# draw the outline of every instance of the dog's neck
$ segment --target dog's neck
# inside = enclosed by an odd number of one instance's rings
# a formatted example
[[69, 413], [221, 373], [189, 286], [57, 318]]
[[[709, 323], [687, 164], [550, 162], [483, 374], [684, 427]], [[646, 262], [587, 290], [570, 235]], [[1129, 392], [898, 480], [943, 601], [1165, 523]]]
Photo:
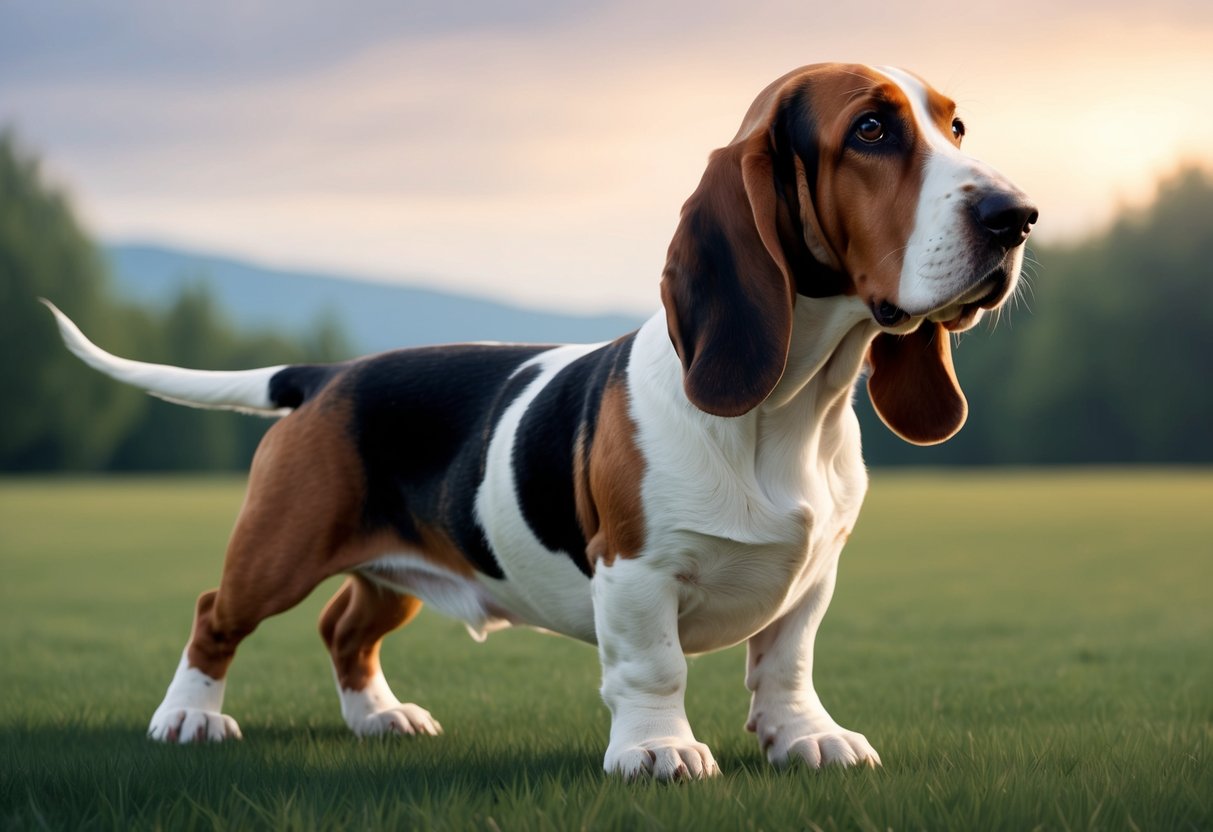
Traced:
[[836, 295], [828, 298], [814, 298], [798, 296], [793, 316], [793, 327], [787, 361], [783, 375], [767, 400], [760, 406], [760, 410], [771, 413], [791, 407], [803, 407], [806, 399], [813, 399], [828, 408], [839, 395], [848, 394], [861, 370], [867, 349], [879, 330], [866, 306], [855, 296]]
[[656, 390], [665, 390], [679, 402], [679, 408], [697, 414], [696, 418], [724, 428], [746, 422], [757, 416], [785, 418], [784, 414], [794, 414], [808, 425], [820, 423], [823, 415], [840, 397], [848, 397], [862, 368], [868, 347], [880, 330], [861, 301], [853, 296], [838, 295], [827, 298], [798, 297], [793, 316], [793, 327], [784, 374], [768, 398], [748, 414], [733, 418], [709, 416], [693, 406], [682, 391], [683, 366], [669, 339], [664, 311], [656, 313], [638, 333], [642, 377], [662, 380]]
[[853, 386], [863, 367], [868, 346], [879, 330], [866, 307], [855, 297], [798, 298], [786, 371], [768, 399], [745, 415], [729, 418], [712, 416], [694, 408], [682, 391], [683, 367], [669, 339], [664, 313], [658, 313], [639, 331], [636, 359], [644, 365], [637, 376], [647, 381], [633, 392], [646, 398], [645, 410], [653, 406], [678, 409], [683, 424], [715, 449], [711, 452], [731, 461], [732, 470], [753, 470], [764, 491], [782, 503], [797, 504], [803, 501], [809, 472], [833, 461], [833, 455], [860, 443], [844, 441], [848, 432], [857, 430], [850, 406]]
[[[819, 506], [833, 496], [821, 492], [818, 472], [863, 465], [859, 456], [858, 428], [851, 406], [854, 385], [862, 370], [868, 347], [879, 330], [866, 307], [852, 295], [817, 299], [799, 296], [795, 310], [792, 336], [786, 370], [770, 397], [756, 409], [754, 439], [755, 468], [770, 497], [787, 502], [802, 501], [810, 494]], [[854, 459], [840, 460], [838, 454], [854, 454]]]

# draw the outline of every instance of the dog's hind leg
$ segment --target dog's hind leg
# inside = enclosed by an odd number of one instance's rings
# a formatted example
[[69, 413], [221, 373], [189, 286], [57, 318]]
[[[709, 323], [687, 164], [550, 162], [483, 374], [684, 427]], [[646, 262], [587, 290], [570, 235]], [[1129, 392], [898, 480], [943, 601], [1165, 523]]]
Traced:
[[421, 601], [413, 596], [398, 593], [373, 583], [360, 575], [352, 575], [330, 601], [321, 616], [319, 624], [320, 633], [330, 651], [344, 719], [357, 736], [391, 734], [441, 734], [441, 727], [426, 710], [414, 704], [400, 702], [393, 694], [384, 677], [379, 661], [380, 645], [385, 635], [409, 622], [421, 608]]
[[266, 618], [294, 606], [305, 597], [310, 589], [262, 594], [255, 599], [233, 587], [225, 575], [221, 588], [202, 593], [197, 602], [192, 634], [164, 699], [152, 717], [147, 734], [154, 740], [183, 743], [242, 738], [235, 719], [221, 712], [227, 672], [239, 644]]
[[241, 737], [236, 722], [221, 712], [227, 671], [239, 644], [265, 619], [299, 604], [322, 580], [345, 569], [344, 560], [357, 555], [357, 519], [360, 502], [361, 470], [331, 409], [318, 409], [310, 405], [271, 427], [258, 449], [252, 465], [247, 495], [229, 545], [219, 589], [206, 592], [198, 599], [192, 634], [174, 677], [148, 728], [149, 737], [162, 741], [183, 743]]
[[[148, 730], [149, 737], [158, 741], [185, 743], [241, 738], [240, 729], [233, 718], [221, 712], [228, 668], [239, 644], [264, 617], [223, 614], [221, 601], [228, 601], [221, 589], [204, 592], [197, 601], [192, 635], [163, 700], [153, 715]], [[298, 598], [283, 604], [275, 613], [281, 611], [303, 599]]]

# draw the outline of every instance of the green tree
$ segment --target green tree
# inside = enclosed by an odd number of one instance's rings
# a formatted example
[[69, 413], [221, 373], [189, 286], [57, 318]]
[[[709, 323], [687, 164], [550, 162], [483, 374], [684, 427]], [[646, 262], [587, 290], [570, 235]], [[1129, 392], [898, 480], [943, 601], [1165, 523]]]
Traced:
[[247, 337], [229, 325], [207, 289], [203, 275], [160, 317], [116, 301], [101, 254], [77, 223], [66, 196], [47, 182], [38, 161], [8, 130], [0, 135], [0, 394], [0, 470], [98, 470], [239, 469], [246, 466], [269, 421], [227, 413], [200, 411], [167, 404], [118, 383], [84, 366], [64, 348], [50, 315], [36, 300], [44, 296], [63, 308], [97, 344], [112, 352], [157, 362], [209, 369], [234, 369], [289, 363], [330, 361], [349, 356], [350, 349], [334, 317], [322, 317], [301, 344], [271, 332]]
[[1200, 169], [1184, 169], [1161, 183], [1156, 201], [1147, 209], [1122, 216], [1106, 232], [1082, 243], [1042, 253], [1046, 271], [1037, 288], [1040, 321], [1021, 347], [1028, 372], [1019, 373], [1009, 382], [1005, 404], [1010, 418], [1035, 440], [1020, 452], [1028, 461], [1057, 460], [1079, 462], [1192, 462], [1213, 460], [1213, 392], [1207, 384], [1213, 364], [1213, 236], [1213, 185]]
[[958, 436], [938, 448], [912, 448], [888, 435], [865, 405], [864, 442], [871, 464], [1112, 463], [1154, 462], [1203, 463], [1213, 462], [1213, 390], [1208, 383], [1213, 362], [1213, 184], [1202, 169], [1188, 167], [1161, 181], [1155, 201], [1148, 208], [1124, 214], [1104, 231], [1073, 245], [1037, 247], [1019, 306], [1006, 311], [997, 327], [965, 333], [955, 351], [956, 370], [971, 403], [969, 422]]
[[[874, 416], [862, 392], [858, 392], [866, 455], [871, 464], [927, 464], [1213, 462], [1213, 390], [1208, 383], [1213, 352], [1213, 188], [1207, 173], [1187, 167], [1162, 182], [1153, 205], [1124, 215], [1106, 230], [1074, 245], [1037, 247], [1020, 302], [1001, 313], [998, 326], [964, 334], [955, 351], [957, 371], [971, 403], [970, 421], [957, 437], [942, 446], [915, 449], [892, 436]], [[205, 287], [204, 275], [159, 317], [115, 301], [101, 255], [74, 219], [67, 196], [47, 182], [38, 162], [9, 132], [0, 133], [0, 471], [112, 469], [238, 469], [246, 466], [267, 420], [176, 407], [142, 395], [84, 367], [62, 347], [50, 317], [35, 299], [45, 295], [66, 310], [98, 344], [115, 353], [182, 366], [219, 369], [337, 360], [351, 354], [335, 318], [323, 315], [307, 333], [289, 339], [274, 333], [244, 334], [231, 327]]]
[[90, 331], [121, 349], [129, 345], [125, 338], [133, 316], [104, 307], [109, 288], [100, 254], [76, 222], [65, 194], [48, 184], [36, 157], [22, 148], [10, 129], [0, 133], [0, 449], [0, 470], [97, 467], [107, 464], [116, 442], [141, 407], [141, 397], [104, 379], [78, 373], [78, 361], [64, 350], [45, 310], [35, 299], [40, 296], [51, 298]]
[[[210, 369], [239, 369], [279, 364], [329, 361], [349, 355], [349, 348], [334, 319], [329, 318], [312, 336], [299, 339], [311, 345], [304, 348], [277, 334], [243, 335], [228, 323], [200, 275], [199, 280], [182, 293], [159, 321], [155, 331], [137, 349], [143, 359], [180, 366]], [[117, 470], [238, 470], [246, 467], [271, 420], [233, 413], [200, 410], [150, 399], [138, 419], [120, 441], [110, 465]]]

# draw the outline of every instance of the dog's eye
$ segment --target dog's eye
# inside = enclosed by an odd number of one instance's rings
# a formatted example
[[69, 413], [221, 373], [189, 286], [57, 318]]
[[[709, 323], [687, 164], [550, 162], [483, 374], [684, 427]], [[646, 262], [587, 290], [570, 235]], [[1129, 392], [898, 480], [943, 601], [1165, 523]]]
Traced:
[[959, 141], [963, 138], [966, 132], [966, 128], [964, 123], [960, 118], [955, 118], [952, 122], [952, 132], [955, 139]]
[[856, 124], [855, 131], [855, 135], [861, 140], [867, 143], [875, 143], [881, 141], [885, 136], [885, 126], [875, 114], [868, 114], [861, 117]]

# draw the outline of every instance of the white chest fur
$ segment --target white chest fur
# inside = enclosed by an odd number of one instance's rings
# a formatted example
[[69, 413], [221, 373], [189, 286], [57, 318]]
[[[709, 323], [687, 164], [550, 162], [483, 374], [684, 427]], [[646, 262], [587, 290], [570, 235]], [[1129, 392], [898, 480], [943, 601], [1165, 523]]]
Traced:
[[634, 408], [642, 451], [648, 463], [643, 493], [649, 533], [644, 555], [648, 567], [675, 576], [681, 585], [680, 636], [686, 652], [704, 652], [742, 641], [785, 612], [834, 569], [841, 546], [853, 526], [868, 483], [850, 394], [873, 332], [866, 309], [854, 299], [798, 300], [794, 337], [786, 374], [766, 403], [743, 417], [725, 419], [709, 416], [693, 408], [680, 393], [680, 365], [668, 352], [663, 320], [648, 322], [638, 336], [631, 376]]

